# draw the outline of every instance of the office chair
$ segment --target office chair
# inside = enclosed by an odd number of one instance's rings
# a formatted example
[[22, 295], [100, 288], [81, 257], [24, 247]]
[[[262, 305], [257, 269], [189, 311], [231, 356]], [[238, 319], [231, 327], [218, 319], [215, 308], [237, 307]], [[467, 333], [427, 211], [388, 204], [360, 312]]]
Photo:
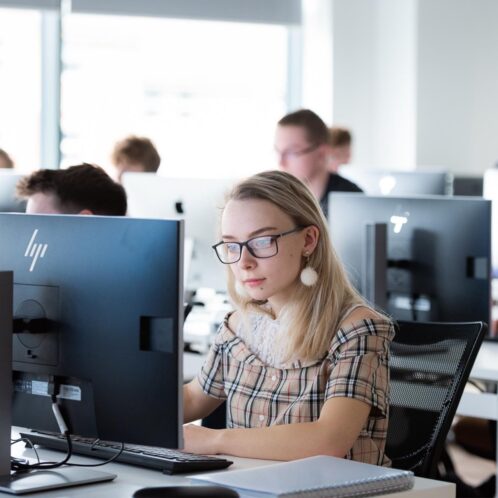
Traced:
[[391, 460], [394, 468], [412, 470], [417, 476], [429, 478], [438, 478], [438, 463], [444, 452], [445, 441], [467, 380], [488, 326], [482, 322], [456, 323], [438, 323], [406, 322], [400, 321], [397, 325], [397, 333], [391, 345], [390, 377], [391, 382], [390, 412], [386, 448], [386, 454]]

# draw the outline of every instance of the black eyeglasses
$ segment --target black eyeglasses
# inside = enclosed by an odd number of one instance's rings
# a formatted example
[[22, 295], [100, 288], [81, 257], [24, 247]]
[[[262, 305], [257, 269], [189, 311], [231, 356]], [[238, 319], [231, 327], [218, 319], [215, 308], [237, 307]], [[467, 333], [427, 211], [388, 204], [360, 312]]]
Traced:
[[269, 258], [275, 256], [278, 252], [278, 247], [277, 240], [282, 237], [303, 230], [307, 226], [298, 226], [290, 230], [279, 234], [254, 237], [244, 242], [220, 242], [212, 246], [215, 251], [218, 258], [223, 264], [230, 264], [238, 262], [241, 257], [243, 247], [247, 247], [247, 249], [251, 255], [257, 258]]
[[285, 150], [281, 151], [275, 150], [276, 153], [279, 157], [289, 159], [294, 159], [310, 153], [314, 151], [319, 148], [321, 144], [312, 144], [306, 148], [299, 150]]

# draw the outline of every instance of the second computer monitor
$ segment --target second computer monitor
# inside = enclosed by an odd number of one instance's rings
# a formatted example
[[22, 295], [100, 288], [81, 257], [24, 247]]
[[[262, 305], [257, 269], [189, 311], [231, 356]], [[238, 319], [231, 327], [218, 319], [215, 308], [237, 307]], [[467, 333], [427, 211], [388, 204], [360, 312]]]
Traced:
[[[355, 194], [332, 193], [329, 199], [329, 222], [333, 243], [355, 286], [365, 295], [368, 285], [379, 284], [384, 279], [387, 296], [379, 295], [378, 301], [384, 301], [388, 312], [398, 319], [426, 321], [484, 321], [489, 323], [490, 313], [490, 272], [491, 242], [490, 238], [491, 212], [490, 202], [482, 199], [430, 196], [422, 196], [410, 198], [388, 197], [373, 197]], [[368, 237], [367, 230], [375, 224], [385, 225], [387, 234], [387, 247], [383, 248], [382, 238]], [[369, 267], [376, 264], [381, 270], [369, 274]], [[364, 275], [371, 275], [375, 282], [367, 282]]]
[[24, 176], [11, 170], [0, 170], [0, 212], [19, 212], [21, 213], [25, 211], [26, 202], [21, 200], [16, 197], [16, 186], [18, 181]]
[[128, 173], [123, 176], [123, 183], [128, 197], [129, 215], [134, 217], [185, 219], [185, 235], [186, 241], [192, 241], [192, 252], [188, 272], [186, 276], [186, 285], [189, 290], [195, 290], [201, 287], [208, 287], [218, 290], [226, 290], [226, 269], [218, 261], [212, 247], [218, 240], [219, 234], [219, 221], [226, 194], [237, 181], [235, 178], [225, 179], [170, 178], [148, 173]]
[[339, 171], [340, 175], [352, 181], [360, 187], [367, 195], [388, 195], [399, 196], [422, 195], [443, 195], [448, 194], [451, 182], [451, 179], [446, 171], [404, 171], [371, 169], [352, 166], [342, 166]]

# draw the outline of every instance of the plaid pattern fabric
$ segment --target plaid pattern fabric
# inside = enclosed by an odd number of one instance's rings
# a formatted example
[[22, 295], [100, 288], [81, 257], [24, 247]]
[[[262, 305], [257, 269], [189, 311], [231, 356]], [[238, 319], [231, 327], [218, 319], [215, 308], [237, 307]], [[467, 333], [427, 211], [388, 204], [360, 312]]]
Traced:
[[212, 346], [205, 363], [198, 376], [198, 380], [204, 392], [210, 396], [227, 400], [227, 427], [232, 428], [247, 428], [314, 421], [318, 419], [324, 402], [331, 397], [347, 397], [360, 400], [371, 405], [371, 412], [357, 440], [346, 456], [350, 459], [378, 465], [389, 465], [389, 460], [384, 454], [388, 420], [389, 362], [389, 346], [394, 334], [393, 324], [387, 320], [364, 320], [338, 330], [333, 338], [327, 355], [321, 360], [305, 364], [298, 361], [276, 368], [264, 364], [228, 326], [228, 315]]

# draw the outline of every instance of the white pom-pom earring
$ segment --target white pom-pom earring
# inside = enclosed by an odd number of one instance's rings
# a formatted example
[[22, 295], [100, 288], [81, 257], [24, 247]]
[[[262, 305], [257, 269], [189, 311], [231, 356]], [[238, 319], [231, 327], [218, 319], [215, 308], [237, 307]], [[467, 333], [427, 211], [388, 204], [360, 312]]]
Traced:
[[309, 258], [309, 254], [306, 252], [303, 256], [307, 258], [306, 266], [302, 270], [300, 274], [300, 279], [303, 285], [310, 287], [316, 284], [318, 277], [318, 273], [310, 266], [308, 262]]
[[247, 298], [250, 296], [249, 295], [243, 284], [239, 281], [237, 280], [235, 283], [235, 290], [239, 297], [243, 298]]

